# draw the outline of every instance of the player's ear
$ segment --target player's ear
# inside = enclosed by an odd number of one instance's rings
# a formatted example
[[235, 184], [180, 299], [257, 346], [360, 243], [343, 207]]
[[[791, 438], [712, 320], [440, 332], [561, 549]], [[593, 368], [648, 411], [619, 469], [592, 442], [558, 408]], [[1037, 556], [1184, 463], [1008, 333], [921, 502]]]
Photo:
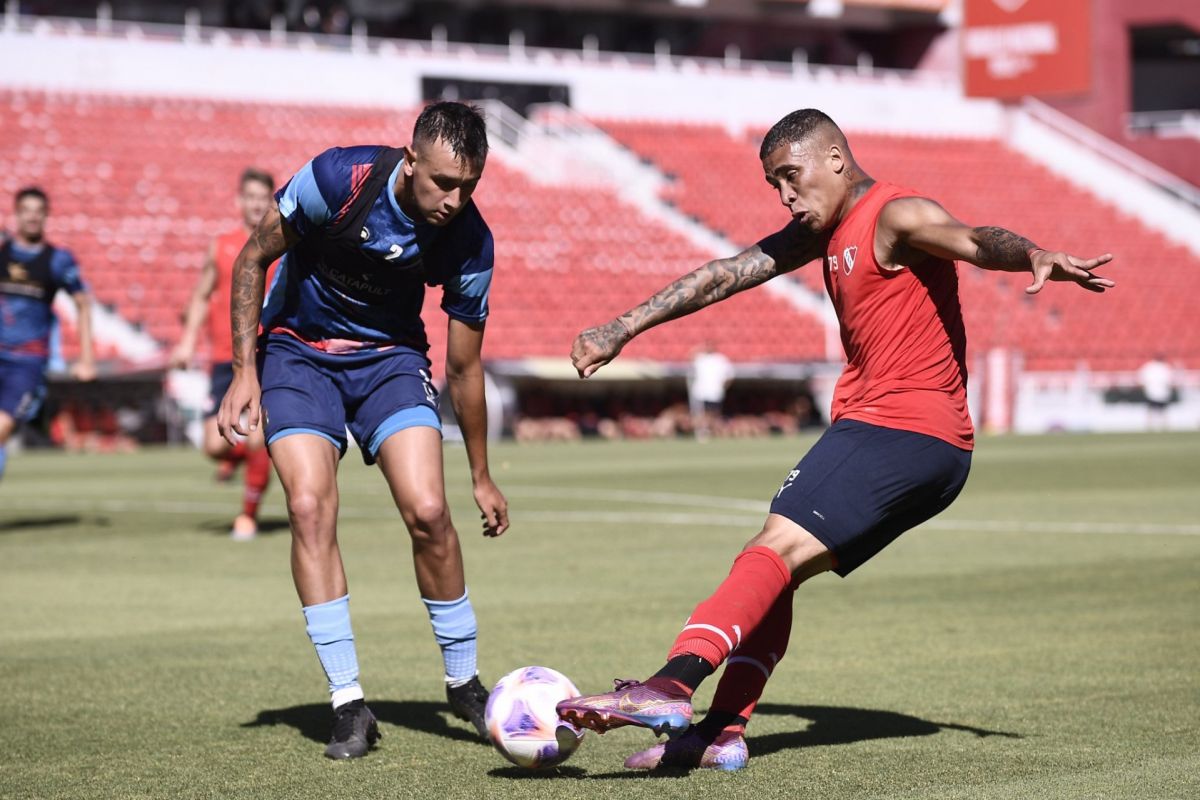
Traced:
[[405, 176], [410, 179], [413, 176], [416, 157], [414, 149], [406, 147], [403, 154], [402, 169]]
[[836, 174], [841, 174], [844, 170], [846, 166], [846, 161], [839, 145], [833, 143], [829, 148], [827, 158], [832, 171]]

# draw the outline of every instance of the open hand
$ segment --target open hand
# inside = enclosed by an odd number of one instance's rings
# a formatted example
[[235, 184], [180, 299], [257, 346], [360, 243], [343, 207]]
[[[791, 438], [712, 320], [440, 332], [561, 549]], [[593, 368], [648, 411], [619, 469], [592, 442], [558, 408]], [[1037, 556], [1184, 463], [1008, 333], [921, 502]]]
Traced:
[[1082, 259], [1063, 252], [1053, 252], [1042, 250], [1035, 250], [1031, 255], [1033, 283], [1024, 290], [1031, 295], [1040, 292], [1046, 281], [1073, 281], [1089, 291], [1100, 293], [1115, 286], [1115, 281], [1092, 274], [1092, 270], [1113, 261], [1113, 254], [1107, 253], [1093, 259]]

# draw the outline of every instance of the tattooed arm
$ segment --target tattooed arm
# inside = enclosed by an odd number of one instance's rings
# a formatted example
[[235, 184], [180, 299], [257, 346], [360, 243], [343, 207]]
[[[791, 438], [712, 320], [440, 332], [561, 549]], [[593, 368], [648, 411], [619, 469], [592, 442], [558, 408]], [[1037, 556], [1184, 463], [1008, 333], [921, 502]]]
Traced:
[[[265, 276], [269, 265], [282, 256], [298, 239], [297, 233], [281, 218], [277, 205], [273, 205], [250, 236], [234, 263], [231, 285], [231, 314], [234, 379], [222, 402], [218, 416], [218, 425], [221, 435], [231, 443], [235, 442], [234, 432], [244, 436], [257, 429], [259, 421], [260, 390], [256, 368], [256, 347], [264, 294]], [[247, 419], [244, 428], [241, 419], [244, 412]]]
[[875, 253], [880, 265], [896, 268], [931, 255], [939, 258], [965, 261], [985, 269], [1013, 272], [1031, 272], [1033, 280], [1026, 293], [1039, 293], [1046, 281], [1071, 281], [1090, 291], [1101, 292], [1115, 285], [1113, 281], [1092, 274], [1092, 270], [1110, 262], [1113, 257], [1107, 253], [1092, 259], [1082, 259], [1064, 252], [1045, 250], [1024, 237], [1003, 228], [991, 226], [970, 227], [957, 220], [935, 202], [924, 198], [912, 197], [893, 200], [883, 208], [876, 230]]
[[686, 315], [797, 268], [820, 256], [825, 239], [808, 232], [793, 222], [783, 229], [732, 257], [712, 261], [681, 277], [639, 305], [606, 324], [583, 331], [575, 340], [572, 350], [572, 360], [581, 377], [586, 378], [616, 357], [627, 342], [652, 327]]

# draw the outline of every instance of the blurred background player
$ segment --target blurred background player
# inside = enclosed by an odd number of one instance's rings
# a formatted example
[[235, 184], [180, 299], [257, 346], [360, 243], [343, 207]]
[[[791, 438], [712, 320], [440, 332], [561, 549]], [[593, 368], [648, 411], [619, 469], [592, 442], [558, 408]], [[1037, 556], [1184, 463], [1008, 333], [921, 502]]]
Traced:
[[[485, 535], [500, 536], [508, 526], [506, 500], [490, 477], [487, 455], [487, 425], [481, 352], [493, 263], [493, 236], [471, 198], [484, 169], [488, 146], [484, 120], [475, 108], [459, 103], [436, 103], [418, 115], [409, 148], [366, 146], [329, 149], [310, 161], [285, 186], [236, 261], [232, 296], [234, 380], [221, 406], [219, 425], [226, 438], [256, 430], [260, 420], [286, 495], [293, 536], [292, 570], [310, 636], [327, 675], [335, 717], [326, 757], [363, 757], [379, 736], [374, 716], [365, 705], [350, 618], [347, 583], [337, 539], [337, 464], [347, 448], [347, 425], [368, 464], [378, 462], [411, 537], [417, 582], [443, 656], [447, 699], [453, 712], [486, 737], [483, 715], [488, 694], [476, 674], [476, 620], [466, 589], [460, 544], [445, 498], [441, 430], [421, 314], [426, 284], [443, 286], [442, 308], [448, 316], [446, 372], [451, 399], [464, 439]], [[283, 255], [280, 271], [265, 307], [262, 302], [266, 266]], [[266, 336], [259, 346], [260, 315]]]
[[45, 240], [45, 228], [49, 207], [47, 195], [38, 187], [26, 187], [15, 194], [15, 234], [0, 243], [0, 478], [4, 473], [8, 440], [19, 425], [30, 420], [38, 411], [45, 389], [45, 374], [50, 354], [50, 339], [55, 320], [52, 306], [58, 290], [69, 292], [77, 308], [76, 326], [82, 354], [70, 371], [78, 380], [91, 381], [96, 377], [92, 332], [91, 301], [73, 254], [68, 250], [54, 246]]
[[[243, 245], [271, 206], [275, 180], [268, 172], [248, 167], [240, 175], [237, 205], [242, 219], [238, 226], [214, 238], [210, 244], [201, 275], [186, 309], [182, 335], [168, 362], [172, 368], [186, 368], [195, 356], [201, 331], [207, 326], [210, 366], [210, 406], [204, 421], [203, 451], [218, 462], [218, 479], [228, 480], [241, 462], [245, 462], [243, 507], [232, 523], [231, 537], [237, 540], [251, 540], [257, 535], [257, 516], [262, 496], [270, 481], [270, 461], [261, 430], [254, 430], [241, 441], [231, 445], [220, 434], [217, 424], [219, 406], [233, 378], [233, 355], [230, 325], [230, 296], [234, 262]], [[273, 268], [267, 275], [268, 286], [273, 274]]]
[[[831, 569], [843, 578], [908, 530], [942, 512], [960, 494], [969, 470], [975, 435], [966, 399], [966, 339], [958, 293], [957, 260], [994, 270], [1033, 273], [1027, 293], [1037, 293], [1048, 280], [1072, 282], [1098, 293], [1115, 284], [1090, 272], [1111, 260], [1111, 254], [1088, 260], [1045, 250], [1005, 228], [965, 226], [934, 202], [893, 184], [875, 181], [857, 165], [841, 129], [822, 111], [807, 108], [787, 115], [767, 132], [759, 153], [765, 177], [793, 219], [785, 228], [729, 259], [708, 262], [608, 324], [580, 333], [571, 355], [582, 378], [614, 359], [628, 341], [651, 327], [686, 315], [824, 256], [826, 288], [838, 316], [847, 363], [834, 392], [831, 426], [792, 471], [776, 494], [765, 525], [736, 558], [728, 578], [691, 614], [670, 650], [666, 665], [646, 682], [617, 681], [616, 691], [564, 701], [557, 706], [563, 719], [601, 731], [633, 723], [674, 739], [630, 756], [625, 766], [644, 770], [664, 764], [734, 770], [747, 765], [745, 728], [770, 675], [787, 649], [791, 631], [793, 591], [806, 580]], [[729, 658], [706, 719], [692, 727], [691, 694]]]
[[728, 387], [734, 376], [733, 367], [729, 359], [717, 351], [714, 343], [708, 339], [694, 357], [688, 383], [690, 407], [696, 438], [702, 440], [707, 439], [722, 418], [725, 395]]
[[1166, 430], [1167, 426], [1166, 412], [1174, 396], [1175, 392], [1173, 370], [1165, 355], [1161, 353], [1157, 353], [1139, 368], [1138, 377], [1147, 406], [1147, 429], [1154, 431]]

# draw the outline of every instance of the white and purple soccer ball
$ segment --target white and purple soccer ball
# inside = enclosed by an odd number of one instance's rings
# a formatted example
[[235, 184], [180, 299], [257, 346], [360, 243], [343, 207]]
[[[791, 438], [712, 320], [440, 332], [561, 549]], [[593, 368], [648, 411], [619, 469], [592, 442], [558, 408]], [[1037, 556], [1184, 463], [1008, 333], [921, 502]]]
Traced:
[[513, 671], [503, 677], [492, 690], [485, 710], [485, 719], [491, 741], [504, 757], [518, 766], [533, 770], [562, 764], [579, 746], [584, 732], [558, 718], [555, 708], [560, 701], [579, 696], [579, 691], [567, 677], [552, 669], [539, 666], [528, 666]]

